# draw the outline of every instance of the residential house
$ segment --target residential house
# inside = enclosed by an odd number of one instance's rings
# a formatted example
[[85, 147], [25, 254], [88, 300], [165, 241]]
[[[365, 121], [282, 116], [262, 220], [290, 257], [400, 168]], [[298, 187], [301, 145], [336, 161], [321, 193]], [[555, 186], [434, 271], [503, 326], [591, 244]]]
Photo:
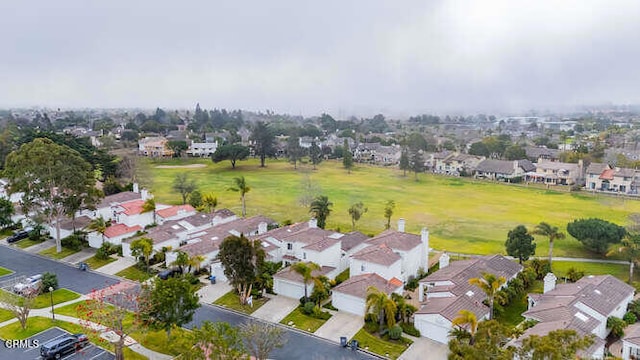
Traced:
[[466, 154], [445, 152], [433, 154], [431, 160], [434, 164], [432, 171], [438, 173], [449, 175], [459, 176], [463, 174], [470, 174], [485, 157]]
[[141, 231], [144, 229], [139, 225], [129, 226], [125, 224], [114, 224], [106, 228], [103, 236], [100, 234], [94, 232], [94, 233], [89, 234], [88, 238], [89, 246], [95, 248], [99, 248], [105, 241], [110, 243], [114, 245], [121, 245], [123, 240], [127, 238], [136, 235], [137, 231]]
[[536, 325], [529, 329], [521, 336], [520, 340], [532, 335], [546, 335], [549, 331], [563, 329], [575, 330], [581, 337], [590, 334], [595, 335], [595, 343], [579, 355], [584, 358], [604, 358], [605, 350], [605, 341], [610, 331], [607, 327], [607, 319], [613, 316], [622, 318], [626, 312], [628, 304], [633, 300], [634, 288], [610, 275], [586, 276], [574, 283], [556, 284], [556, 277], [550, 273], [544, 278], [544, 294], [528, 294], [528, 310], [522, 314], [527, 320], [539, 321]]
[[358, 231], [354, 231], [343, 235], [345, 236], [340, 237], [341, 247], [341, 263], [339, 267], [341, 269], [345, 269], [349, 268], [350, 264], [350, 257], [357, 252], [368, 245], [364, 242], [370, 237]]
[[218, 141], [208, 142], [202, 143], [192, 142], [189, 147], [187, 151], [186, 151], [188, 155], [196, 157], [210, 157], [216, 151], [218, 146]]
[[525, 153], [527, 157], [530, 161], [537, 161], [544, 160], [553, 161], [557, 161], [559, 158], [560, 151], [556, 149], [550, 149], [545, 147], [525, 146]]
[[572, 163], [566, 163], [541, 159], [535, 164], [536, 168], [535, 172], [527, 172], [525, 176], [525, 181], [538, 182], [550, 185], [572, 185], [578, 183], [582, 180], [583, 168], [583, 164], [581, 159], [578, 164]]
[[640, 172], [634, 169], [614, 167], [605, 164], [591, 163], [586, 170], [586, 189], [593, 191], [603, 191], [627, 194], [638, 194], [638, 186], [640, 183]]
[[504, 276], [507, 282], [515, 278], [522, 269], [522, 266], [500, 255], [494, 255], [478, 257], [467, 260], [462, 260], [449, 263], [449, 257], [446, 253], [440, 257], [440, 269], [419, 282], [419, 296], [420, 306], [414, 317], [414, 325], [420, 331], [422, 335], [435, 341], [445, 344], [449, 341], [449, 333], [452, 329], [452, 322], [460, 310], [467, 310], [473, 312], [478, 320], [489, 319], [489, 307], [483, 304], [487, 296], [480, 288], [469, 284], [469, 279], [482, 277], [484, 273], [490, 273], [496, 276]]
[[[303, 278], [299, 273], [293, 271], [291, 267], [287, 267], [282, 269], [273, 276], [273, 291], [277, 294], [297, 299], [302, 298], [305, 294], [305, 286]], [[330, 273], [336, 269], [332, 267], [324, 266], [318, 270], [314, 270], [311, 275], [314, 277], [322, 276], [331, 277]], [[307, 295], [310, 296], [314, 288], [314, 281], [310, 281], [306, 286], [307, 290]]]
[[166, 221], [173, 220], [177, 220], [196, 215], [196, 211], [191, 205], [185, 204], [187, 205], [182, 205], [172, 206], [160, 210], [156, 210], [156, 222], [160, 225]]
[[387, 280], [394, 278], [401, 278], [402, 274], [402, 257], [396, 253], [384, 243], [374, 246], [368, 246], [359, 251], [351, 256], [350, 271], [350, 276], [356, 276], [368, 273], [375, 273]]
[[173, 156], [173, 151], [167, 146], [168, 140], [163, 137], [146, 137], [139, 140], [138, 143], [138, 151], [140, 155], [151, 157], [169, 157]]
[[[130, 226], [139, 225], [143, 227], [152, 224], [154, 221], [154, 216], [153, 211], [144, 211], [144, 205], [145, 201], [141, 199], [121, 203], [112, 207], [113, 215], [111, 219], [117, 223], [122, 223]], [[164, 205], [156, 204], [156, 209], [167, 206]]]
[[126, 191], [106, 196], [95, 206], [95, 209], [84, 209], [78, 212], [76, 216], [86, 215], [93, 219], [100, 217], [106, 220], [115, 220], [115, 216], [114, 212], [118, 206], [124, 203], [136, 200], [141, 200], [145, 201], [153, 197], [146, 189], [140, 189], [138, 183], [133, 183], [133, 191]]
[[535, 166], [528, 160], [516, 160], [512, 161], [491, 159], [484, 159], [475, 167], [475, 178], [486, 178], [494, 180], [499, 180], [510, 181], [515, 178], [524, 177], [527, 172], [531, 172], [535, 170]]
[[[640, 359], [640, 323], [636, 323], [629, 326], [625, 329], [625, 334], [622, 340], [622, 349], [621, 358], [624, 360], [633, 360]], [[616, 356], [619, 354], [615, 354]]]
[[[79, 216], [74, 219], [66, 218], [61, 221], [59, 226], [60, 230], [60, 240], [71, 235], [77, 230], [81, 230], [88, 226], [92, 220], [87, 216]], [[47, 227], [46, 231], [52, 236], [56, 237], [56, 231], [57, 227], [55, 223], [44, 225]]]
[[332, 306], [342, 311], [361, 316], [365, 315], [367, 291], [370, 287], [374, 287], [388, 295], [395, 294], [402, 295], [404, 289], [403, 282], [396, 278], [386, 279], [375, 273], [366, 273], [360, 275], [352, 276], [342, 283], [332, 289]]

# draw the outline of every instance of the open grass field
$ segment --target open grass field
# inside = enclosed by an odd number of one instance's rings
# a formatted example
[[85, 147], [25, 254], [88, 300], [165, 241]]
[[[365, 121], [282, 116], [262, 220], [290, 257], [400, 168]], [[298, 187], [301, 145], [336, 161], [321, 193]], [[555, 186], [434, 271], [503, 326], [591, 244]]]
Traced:
[[[385, 229], [384, 206], [387, 200], [394, 200], [397, 205], [391, 220], [394, 225], [399, 218], [406, 218], [406, 231], [418, 234], [424, 225], [430, 229], [430, 246], [434, 249], [476, 254], [505, 253], [504, 246], [508, 231], [521, 224], [531, 228], [540, 222], [545, 221], [566, 231], [566, 224], [574, 219], [596, 217], [626, 226], [629, 213], [640, 213], [640, 200], [627, 199], [604, 195], [558, 191], [465, 178], [457, 178], [421, 173], [416, 181], [413, 174], [403, 175], [399, 169], [358, 165], [349, 175], [342, 167], [341, 162], [325, 161], [315, 171], [308, 165], [299, 166], [296, 171], [287, 161], [267, 161], [266, 168], [260, 168], [257, 160], [239, 162], [233, 171], [228, 161], [215, 164], [208, 159], [183, 160], [145, 161], [146, 173], [152, 177], [150, 188], [159, 203], [180, 204], [180, 195], [172, 189], [172, 183], [177, 173], [185, 173], [194, 179], [202, 193], [213, 192], [219, 199], [219, 208], [226, 207], [239, 214], [241, 210], [239, 194], [228, 190], [233, 184], [233, 177], [244, 176], [251, 190], [246, 196], [248, 216], [262, 214], [281, 222], [288, 220], [295, 222], [309, 220], [308, 207], [300, 205], [300, 199], [311, 193], [308, 189], [319, 189], [318, 193], [328, 196], [333, 205], [333, 210], [327, 222], [327, 227], [345, 232], [351, 230], [351, 220], [348, 214], [348, 206], [361, 200], [369, 210], [356, 225], [356, 229], [373, 236]], [[570, 237], [555, 242], [554, 256], [599, 258], [585, 249], [580, 242]], [[537, 255], [545, 255], [548, 251], [548, 239], [537, 236]], [[157, 165], [186, 165], [195, 163], [204, 164], [204, 167], [175, 168], [158, 168]]]

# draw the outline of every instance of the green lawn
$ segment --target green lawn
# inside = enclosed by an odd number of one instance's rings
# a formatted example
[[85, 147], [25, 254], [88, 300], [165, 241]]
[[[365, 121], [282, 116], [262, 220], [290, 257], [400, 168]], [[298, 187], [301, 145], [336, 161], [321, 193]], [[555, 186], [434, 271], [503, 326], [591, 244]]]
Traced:
[[118, 259], [111, 257], [106, 258], [108, 259], [100, 259], [95, 256], [94, 256], [90, 258], [83, 261], [88, 264], [90, 269], [97, 269], [101, 267], [117, 260]]
[[3, 276], [13, 273], [11, 272], [14, 272], [6, 268], [2, 267], [0, 267], [0, 277]]
[[142, 282], [152, 277], [154, 275], [140, 269], [135, 265], [133, 265], [115, 274], [117, 276], [123, 277], [130, 280]]
[[53, 326], [53, 322], [51, 318], [41, 317], [35, 316], [27, 319], [27, 328], [23, 330], [19, 322], [15, 322], [0, 328], [0, 339], [6, 340], [9, 339], [25, 339], [43, 331]]
[[404, 338], [398, 341], [386, 341], [369, 333], [363, 329], [357, 332], [352, 339], [357, 340], [360, 347], [372, 352], [386, 357], [390, 359], [397, 359], [408, 347], [412, 342], [411, 340]]
[[67, 248], [63, 247], [61, 252], [59, 253], [56, 252], [56, 248], [54, 245], [53, 247], [40, 251], [39, 254], [45, 256], [58, 260], [62, 259], [66, 257], [75, 253], [79, 252], [81, 250], [74, 250]]
[[0, 309], [0, 322], [3, 322], [8, 320], [14, 317], [13, 313], [11, 311], [1, 308]]
[[[61, 288], [53, 291], [53, 303], [54, 305], [77, 299], [82, 295], [74, 292], [67, 289]], [[33, 306], [34, 309], [46, 308], [51, 306], [51, 295], [49, 292], [45, 292], [45, 293], [38, 295], [35, 299]]]
[[240, 304], [238, 295], [232, 290], [221, 297], [214, 302], [214, 304], [218, 305], [238, 311], [248, 314], [251, 314], [267, 302], [268, 299], [264, 298], [258, 298], [253, 300], [253, 307], [246, 305], [242, 305]]
[[42, 243], [43, 241], [38, 240], [34, 240], [28, 238], [21, 240], [14, 244], [18, 247], [22, 249], [23, 249]]
[[[328, 320], [318, 319], [307, 315], [302, 312], [300, 307], [297, 307], [283, 319], [280, 323], [289, 326], [295, 325], [296, 328], [301, 330], [306, 331], [313, 333]], [[292, 322], [292, 324], [289, 323]]]
[[[420, 174], [416, 182], [413, 175], [402, 176], [402, 172], [396, 169], [359, 165], [349, 174], [343, 169], [340, 161], [324, 161], [314, 172], [308, 164], [295, 169], [286, 161], [267, 161], [266, 168], [260, 168], [257, 160], [241, 161], [233, 171], [227, 161], [216, 164], [206, 160], [173, 160], [163, 161], [145, 160], [152, 178], [151, 188], [158, 202], [179, 204], [181, 196], [170, 188], [177, 173], [185, 173], [194, 179], [203, 193], [212, 192], [217, 196], [220, 208], [226, 207], [237, 213], [241, 211], [239, 194], [227, 190], [232, 184], [234, 177], [244, 176], [251, 190], [246, 196], [248, 216], [261, 214], [279, 221], [305, 221], [309, 219], [308, 208], [300, 206], [300, 200], [307, 191], [309, 180], [334, 204], [326, 228], [350, 231], [351, 225], [347, 210], [351, 204], [361, 200], [369, 210], [357, 224], [357, 229], [371, 235], [381, 232], [385, 226], [384, 209], [386, 200], [394, 200], [397, 205], [392, 218], [394, 224], [400, 216], [406, 220], [406, 230], [418, 234], [424, 225], [430, 229], [430, 246], [436, 249], [478, 254], [505, 253], [504, 244], [508, 231], [521, 224], [531, 228], [543, 220], [564, 230], [568, 222], [578, 218], [598, 217], [622, 225], [627, 224], [629, 213], [640, 213], [640, 201], [602, 195], [551, 190], [479, 180]], [[555, 242], [554, 256], [597, 257], [584, 249], [581, 243], [570, 237]], [[548, 239], [537, 235], [537, 255], [545, 255], [548, 250]], [[199, 168], [156, 168], [157, 165], [195, 164], [204, 164]]]

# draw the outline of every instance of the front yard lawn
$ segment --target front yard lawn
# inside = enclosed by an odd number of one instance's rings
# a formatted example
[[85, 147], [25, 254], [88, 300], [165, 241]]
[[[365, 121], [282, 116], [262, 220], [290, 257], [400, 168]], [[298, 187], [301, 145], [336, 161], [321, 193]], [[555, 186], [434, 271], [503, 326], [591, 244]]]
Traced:
[[253, 306], [245, 305], [240, 305], [239, 296], [232, 290], [215, 301], [214, 304], [238, 311], [248, 314], [251, 314], [267, 302], [269, 300], [266, 298], [255, 298], [253, 301]]
[[327, 320], [320, 319], [312, 317], [303, 313], [301, 307], [297, 307], [283, 319], [280, 323], [286, 325], [290, 326], [294, 326], [298, 329], [314, 333], [318, 328], [324, 324]]
[[21, 240], [14, 244], [18, 247], [22, 249], [23, 249], [39, 244], [43, 242], [42, 240], [33, 240], [29, 238], [28, 238]]
[[20, 340], [21, 339], [25, 339], [43, 331], [51, 327], [52, 325], [52, 319], [49, 318], [36, 316], [37, 317], [31, 317], [27, 319], [27, 325], [26, 329], [22, 329], [19, 321], [10, 324], [0, 328], [0, 338], [5, 340], [12, 339]]
[[14, 317], [14, 316], [12, 312], [8, 310], [0, 308], [0, 322], [3, 322], [8, 320]]
[[90, 258], [83, 261], [88, 264], [90, 269], [97, 269], [101, 267], [117, 260], [118, 259], [111, 257], [106, 258], [108, 259], [100, 259], [95, 256], [94, 256]]
[[53, 247], [40, 251], [39, 254], [44, 256], [58, 260], [62, 259], [66, 257], [75, 253], [79, 252], [81, 250], [75, 250], [63, 247], [61, 252], [59, 253], [56, 252], [56, 246], [53, 246]]
[[153, 276], [153, 274], [147, 272], [140, 269], [137, 265], [133, 265], [115, 274], [117, 276], [123, 277], [130, 280], [141, 282], [143, 282]]
[[[396, 359], [414, 342], [405, 338], [396, 341], [392, 340], [384, 340], [374, 335], [369, 333], [363, 328], [355, 334], [352, 340], [357, 340], [360, 347], [377, 354], [392, 359]], [[425, 358], [429, 356], [426, 353]]]
[[12, 271], [8, 269], [1, 267], [0, 268], [0, 277], [12, 273]]
[[[53, 290], [53, 301], [54, 305], [77, 299], [82, 295], [64, 288]], [[42, 294], [38, 295], [35, 299], [33, 306], [34, 309], [38, 309], [45, 308], [51, 306], [51, 294], [47, 291]]]

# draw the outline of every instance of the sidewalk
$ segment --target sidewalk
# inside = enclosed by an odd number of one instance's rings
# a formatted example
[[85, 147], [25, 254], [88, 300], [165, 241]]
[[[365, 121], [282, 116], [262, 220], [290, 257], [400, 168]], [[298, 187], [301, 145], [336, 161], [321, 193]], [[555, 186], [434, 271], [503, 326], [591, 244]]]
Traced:
[[114, 275], [119, 272], [131, 266], [135, 265], [136, 262], [135, 259], [127, 258], [123, 257], [119, 257], [116, 261], [108, 264], [97, 269], [94, 269], [95, 271], [110, 275]]

